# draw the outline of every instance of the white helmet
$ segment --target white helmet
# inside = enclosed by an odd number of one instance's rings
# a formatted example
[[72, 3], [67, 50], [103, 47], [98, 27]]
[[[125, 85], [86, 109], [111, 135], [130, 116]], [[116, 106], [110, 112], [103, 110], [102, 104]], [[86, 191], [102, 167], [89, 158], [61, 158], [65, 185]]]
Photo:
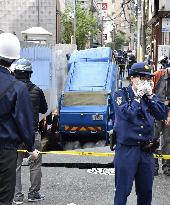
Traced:
[[20, 44], [19, 40], [14, 34], [8, 33], [1, 33], [0, 36], [0, 58], [10, 62], [11, 61], [17, 59], [21, 58], [20, 57]]

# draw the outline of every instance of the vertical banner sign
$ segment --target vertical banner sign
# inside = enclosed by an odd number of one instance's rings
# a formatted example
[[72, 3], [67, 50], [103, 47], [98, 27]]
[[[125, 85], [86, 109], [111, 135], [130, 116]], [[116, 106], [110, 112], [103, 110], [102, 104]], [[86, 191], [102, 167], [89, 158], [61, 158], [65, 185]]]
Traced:
[[102, 3], [102, 10], [107, 10], [108, 6], [108, 4], [106, 3]]

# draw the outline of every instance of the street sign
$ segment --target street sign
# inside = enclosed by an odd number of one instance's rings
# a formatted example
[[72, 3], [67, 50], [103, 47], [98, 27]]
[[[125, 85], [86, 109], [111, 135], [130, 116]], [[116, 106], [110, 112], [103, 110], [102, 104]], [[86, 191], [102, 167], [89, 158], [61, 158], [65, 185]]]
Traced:
[[107, 10], [108, 6], [107, 3], [102, 3], [102, 10]]
[[169, 59], [170, 49], [170, 45], [158, 45], [158, 59], [162, 56], [167, 56]]
[[170, 32], [170, 18], [162, 18], [162, 32]]
[[103, 34], [103, 40], [107, 40], [107, 34]]

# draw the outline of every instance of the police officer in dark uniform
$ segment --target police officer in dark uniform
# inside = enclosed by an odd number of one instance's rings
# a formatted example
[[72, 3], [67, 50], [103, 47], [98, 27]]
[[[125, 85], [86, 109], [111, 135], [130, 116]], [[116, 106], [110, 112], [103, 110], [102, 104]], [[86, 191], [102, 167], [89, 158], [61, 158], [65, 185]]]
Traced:
[[151, 72], [145, 63], [134, 63], [129, 72], [130, 81], [131, 81], [130, 85], [126, 88], [119, 89], [115, 94], [114, 106], [115, 108], [115, 119], [114, 130], [116, 133], [116, 139], [117, 143], [116, 145], [114, 162], [115, 170], [115, 188], [116, 188], [114, 201], [114, 205], [125, 205], [127, 201], [127, 197], [130, 195], [133, 183], [134, 179], [135, 181], [137, 200], [137, 205], [151, 205], [152, 197], [152, 187], [154, 175], [154, 161], [153, 154], [155, 150], [159, 145], [158, 141], [154, 137], [154, 120], [164, 120], [167, 118], [168, 108], [159, 100], [157, 96], [152, 94], [152, 88], [153, 84], [151, 80]]
[[[16, 78], [26, 84], [27, 87], [30, 95], [33, 107], [34, 121], [35, 141], [35, 145], [36, 149], [41, 150], [41, 136], [38, 129], [39, 121], [39, 113], [44, 114], [46, 113], [48, 108], [46, 100], [43, 92], [39, 87], [32, 83], [30, 79], [33, 72], [31, 62], [27, 59], [21, 58], [23, 59], [20, 59], [11, 66], [14, 68], [14, 74]], [[30, 179], [31, 185], [29, 189], [28, 197], [28, 201], [30, 202], [39, 201], [44, 199], [44, 195], [43, 195], [39, 193], [41, 186], [41, 180], [42, 174], [41, 170], [42, 160], [42, 155], [39, 155], [38, 159], [31, 163], [30, 164]], [[19, 203], [22, 204], [24, 199], [24, 194], [22, 193], [21, 174], [21, 166], [23, 161], [24, 155], [24, 153], [19, 153], [18, 156], [17, 162], [16, 177], [16, 181], [15, 192], [14, 203], [17, 204]], [[24, 144], [20, 146], [20, 150], [25, 148]]]
[[16, 177], [16, 171], [17, 151], [18, 145], [24, 142], [28, 151], [33, 152], [32, 159], [36, 159], [39, 153], [34, 147], [34, 133], [33, 118], [31, 101], [29, 95], [27, 88], [22, 82], [16, 80], [14, 76], [11, 73], [10, 67], [13, 61], [19, 58], [20, 50], [20, 44], [18, 38], [14, 35], [10, 33], [2, 33], [0, 36], [0, 205], [11, 205], [13, 198], [15, 189]]

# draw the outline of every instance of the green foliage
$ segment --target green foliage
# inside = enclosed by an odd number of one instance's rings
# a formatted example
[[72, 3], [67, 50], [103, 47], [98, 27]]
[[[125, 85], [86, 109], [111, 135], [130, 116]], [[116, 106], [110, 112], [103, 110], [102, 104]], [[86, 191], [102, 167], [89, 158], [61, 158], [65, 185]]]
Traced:
[[66, 9], [64, 13], [63, 13], [61, 17], [62, 17], [63, 33], [63, 38], [66, 44], [70, 44], [71, 42], [71, 37], [73, 34], [73, 29], [72, 20], [71, 18], [69, 9]]
[[115, 47], [114, 42], [110, 42], [108, 43], [104, 46], [109, 47], [113, 50], [115, 49]]
[[120, 31], [118, 31], [115, 36], [115, 40], [114, 38], [115, 44], [115, 49], [117, 50], [122, 48], [122, 46], [127, 45], [128, 45], [129, 41], [129, 40], [126, 36], [124, 32]]
[[[96, 17], [95, 19], [93, 16], [91, 11], [83, 9], [80, 5], [76, 5], [76, 41], [78, 49], [84, 49], [86, 44], [88, 41], [90, 36], [94, 36], [97, 35], [98, 30], [96, 25], [97, 25]], [[66, 9], [64, 13], [62, 15], [63, 35], [63, 38], [66, 44], [71, 42], [71, 37], [73, 34], [73, 21], [75, 20], [70, 17], [71, 11], [68, 9]]]

